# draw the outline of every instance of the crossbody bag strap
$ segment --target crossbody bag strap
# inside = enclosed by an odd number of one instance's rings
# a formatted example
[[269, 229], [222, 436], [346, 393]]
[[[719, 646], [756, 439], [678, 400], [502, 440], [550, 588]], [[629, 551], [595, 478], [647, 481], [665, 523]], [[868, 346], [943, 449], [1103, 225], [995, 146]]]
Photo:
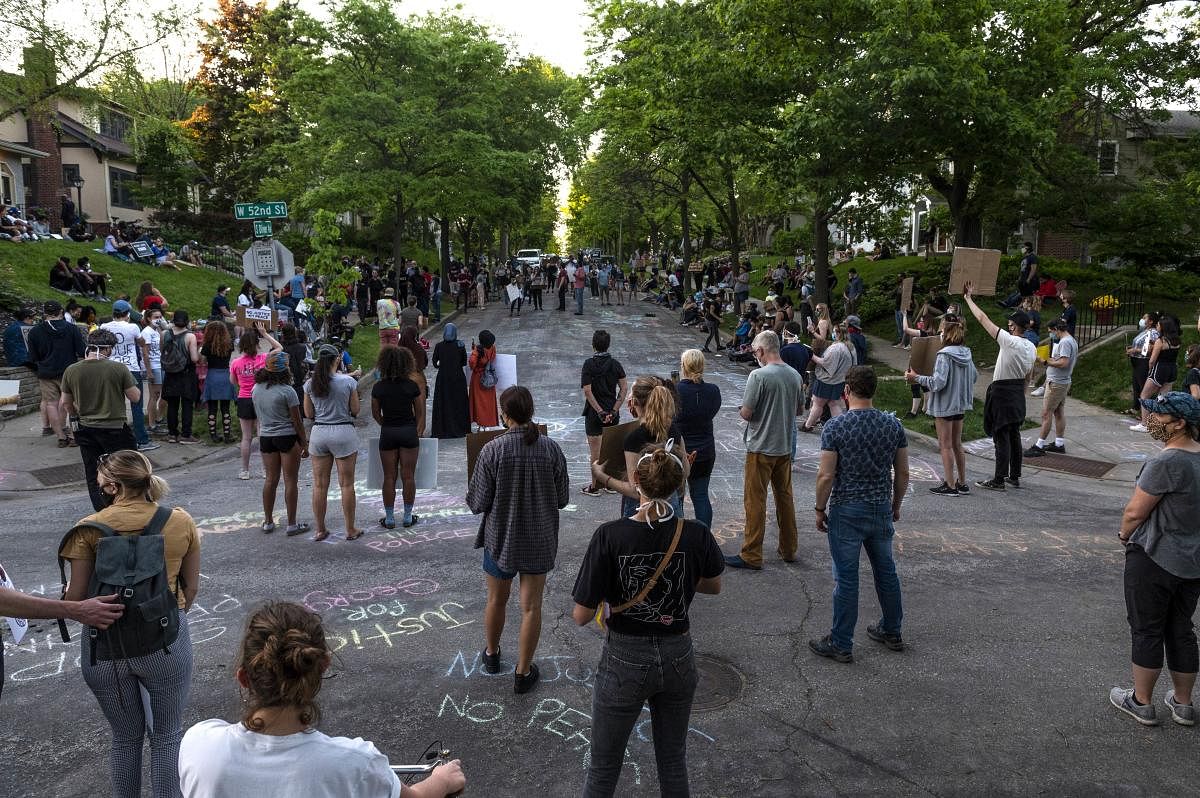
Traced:
[[618, 606], [611, 608], [610, 614], [616, 614], [624, 611], [644, 600], [652, 590], [670, 562], [679, 544], [683, 527], [683, 518], [678, 518], [674, 536], [668, 549], [652, 576], [634, 598]]

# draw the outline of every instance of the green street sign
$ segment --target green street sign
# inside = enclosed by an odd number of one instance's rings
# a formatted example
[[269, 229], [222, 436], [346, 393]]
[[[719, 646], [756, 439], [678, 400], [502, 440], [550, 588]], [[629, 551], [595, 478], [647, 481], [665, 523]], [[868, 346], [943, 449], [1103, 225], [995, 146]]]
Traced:
[[273, 233], [273, 226], [271, 220], [255, 220], [253, 223], [253, 233], [256, 238], [270, 238]]
[[248, 220], [278, 218], [287, 218], [288, 214], [286, 202], [256, 202], [254, 203], [237, 203], [234, 208], [235, 218], [239, 220]]

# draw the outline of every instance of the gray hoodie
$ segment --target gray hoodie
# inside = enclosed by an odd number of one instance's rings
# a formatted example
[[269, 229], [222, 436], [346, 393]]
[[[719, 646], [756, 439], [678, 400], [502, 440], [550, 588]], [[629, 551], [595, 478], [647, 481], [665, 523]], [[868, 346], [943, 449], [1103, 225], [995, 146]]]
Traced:
[[977, 370], [973, 362], [971, 350], [964, 345], [951, 345], [941, 349], [937, 355], [932, 376], [917, 376], [917, 383], [929, 390], [927, 401], [927, 413], [935, 418], [963, 414], [970, 411], [973, 406], [973, 390], [977, 377]]

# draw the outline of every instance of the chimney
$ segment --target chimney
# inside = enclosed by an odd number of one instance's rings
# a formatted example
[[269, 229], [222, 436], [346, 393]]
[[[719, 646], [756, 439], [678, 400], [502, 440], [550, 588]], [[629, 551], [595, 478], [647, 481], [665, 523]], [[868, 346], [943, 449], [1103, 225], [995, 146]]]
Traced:
[[[61, 196], [65, 189], [62, 183], [62, 162], [58, 137], [54, 127], [54, 115], [57, 110], [57, 101], [53, 96], [26, 109], [29, 147], [48, 153], [48, 158], [31, 158], [31, 206], [44, 209], [47, 214], [47, 223], [51, 230], [57, 232], [62, 228], [61, 209]], [[56, 67], [53, 55], [44, 45], [36, 44], [23, 49], [23, 68], [28, 96], [38, 97], [57, 84]]]

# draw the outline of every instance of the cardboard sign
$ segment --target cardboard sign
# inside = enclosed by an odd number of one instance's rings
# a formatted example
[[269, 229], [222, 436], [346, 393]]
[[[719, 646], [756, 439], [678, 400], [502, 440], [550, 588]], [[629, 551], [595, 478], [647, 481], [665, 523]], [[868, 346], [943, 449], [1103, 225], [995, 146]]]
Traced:
[[511, 304], [521, 298], [522, 294], [520, 287], [511, 283], [506, 286], [506, 290], [508, 299], [508, 304]]
[[[418, 458], [414, 475], [417, 490], [423, 490], [437, 488], [439, 440], [435, 438], [420, 438]], [[379, 448], [379, 437], [371, 437], [368, 442], [368, 465], [367, 488], [371, 490], [378, 490], [382, 488], [383, 480], [383, 468]]]
[[914, 285], [914, 277], [907, 277], [902, 281], [901, 288], [901, 302], [900, 306], [901, 310], [906, 311], [911, 310], [912, 302], [912, 297]]
[[[480, 452], [485, 445], [492, 440], [507, 432], [507, 428], [498, 428], [469, 434], [466, 437], [467, 477], [468, 486], [472, 478], [474, 467]], [[538, 430], [543, 435], [548, 435], [545, 424], [537, 424]]]
[[956, 247], [953, 254], [949, 288], [949, 293], [960, 296], [966, 283], [972, 283], [972, 295], [985, 296], [996, 296], [996, 285], [1001, 254], [999, 250], [993, 250]]
[[911, 339], [909, 368], [919, 375], [924, 376], [932, 376], [936, 356], [943, 346], [942, 338], [936, 335]]
[[250, 327], [256, 322], [262, 322], [267, 324], [269, 329], [275, 329], [278, 325], [279, 318], [276, 312], [267, 307], [259, 308], [254, 308], [238, 305], [235, 314], [237, 327]]
[[[6, 619], [14, 640], [14, 644], [19, 644], [28, 629], [28, 620], [21, 618], [11, 618]], [[6, 588], [10, 590], [15, 590], [15, 586], [1, 565], [0, 565], [0, 587]]]
[[15, 413], [18, 407], [20, 399], [20, 380], [0, 380], [0, 412], [8, 412]]
[[636, 420], [603, 429], [600, 452], [598, 460], [603, 464], [604, 471], [607, 475], [616, 479], [625, 479], [626, 471], [624, 453], [624, 441], [627, 435], [641, 423]]

